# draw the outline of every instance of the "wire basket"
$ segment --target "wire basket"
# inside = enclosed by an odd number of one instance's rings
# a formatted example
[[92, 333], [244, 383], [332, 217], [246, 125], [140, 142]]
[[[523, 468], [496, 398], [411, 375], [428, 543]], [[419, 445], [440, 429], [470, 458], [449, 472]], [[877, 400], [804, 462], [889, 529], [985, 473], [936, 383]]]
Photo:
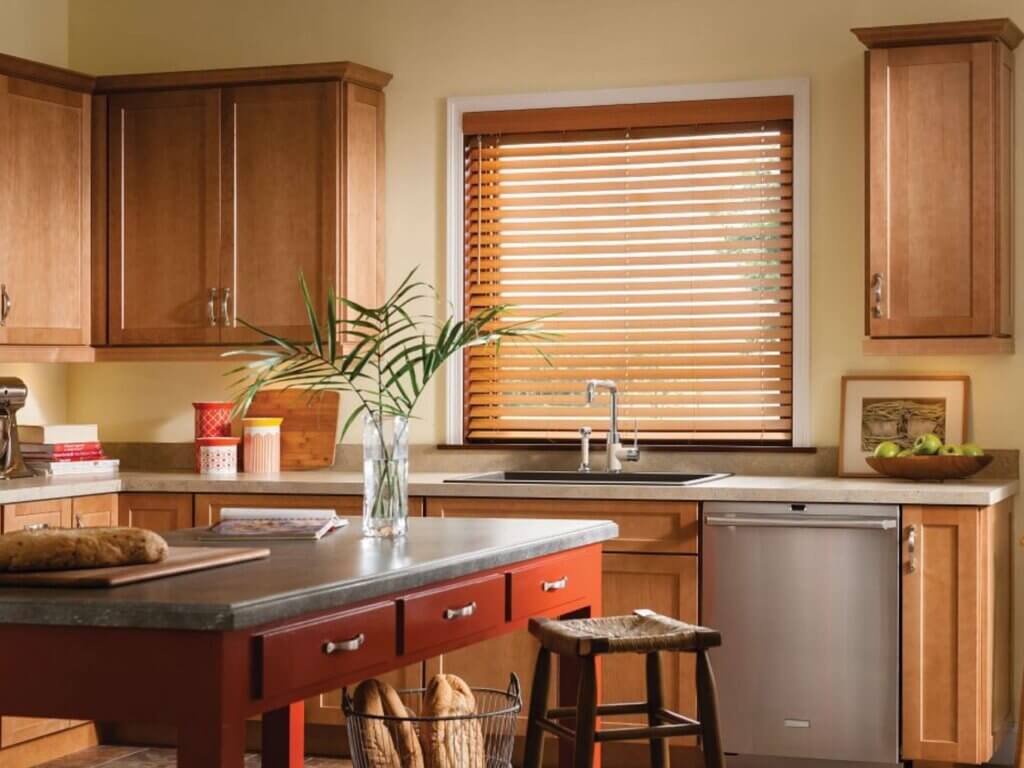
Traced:
[[[346, 720], [353, 768], [392, 768], [410, 765], [408, 743], [411, 738], [418, 739], [425, 756], [433, 744], [440, 744], [447, 756], [446, 763], [461, 768], [511, 768], [517, 715], [522, 707], [520, 683], [516, 675], [512, 673], [507, 691], [490, 688], [472, 688], [476, 703], [476, 714], [440, 717], [421, 717], [426, 688], [397, 691], [410, 714], [406, 717], [368, 715], [355, 712], [353, 702], [347, 689], [343, 692], [342, 705]], [[383, 742], [395, 745], [394, 750], [379, 748]]]

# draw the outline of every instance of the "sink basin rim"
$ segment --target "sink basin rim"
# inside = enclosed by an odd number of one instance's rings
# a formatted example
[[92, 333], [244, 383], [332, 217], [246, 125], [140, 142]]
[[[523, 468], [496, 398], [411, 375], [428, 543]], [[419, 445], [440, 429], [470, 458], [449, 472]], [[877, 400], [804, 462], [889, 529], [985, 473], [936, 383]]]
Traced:
[[682, 487], [703, 484], [730, 477], [731, 473], [683, 473], [661, 472], [630, 472], [616, 473], [598, 472], [513, 470], [478, 473], [445, 479], [446, 483], [524, 484], [591, 485], [634, 486], [649, 486], [653, 485]]

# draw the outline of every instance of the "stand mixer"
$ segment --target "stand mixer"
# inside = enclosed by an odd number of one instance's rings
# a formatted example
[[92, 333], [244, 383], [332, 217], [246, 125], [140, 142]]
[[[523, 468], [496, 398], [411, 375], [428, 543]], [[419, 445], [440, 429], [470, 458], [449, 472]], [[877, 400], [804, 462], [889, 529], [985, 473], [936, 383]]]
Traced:
[[25, 465], [21, 454], [17, 431], [16, 412], [25, 405], [28, 391], [24, 381], [14, 377], [0, 377], [0, 479], [9, 479], [30, 477], [35, 474]]

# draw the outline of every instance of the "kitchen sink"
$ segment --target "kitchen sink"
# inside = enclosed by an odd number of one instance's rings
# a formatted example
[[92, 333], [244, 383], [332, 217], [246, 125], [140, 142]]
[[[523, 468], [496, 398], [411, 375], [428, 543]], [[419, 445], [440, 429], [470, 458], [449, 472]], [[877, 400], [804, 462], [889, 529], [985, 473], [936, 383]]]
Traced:
[[727, 477], [728, 473], [695, 474], [664, 472], [623, 472], [619, 473], [566, 471], [497, 471], [446, 479], [445, 482], [458, 483], [541, 483], [564, 484], [604, 484], [677, 485], [686, 486], [709, 482]]

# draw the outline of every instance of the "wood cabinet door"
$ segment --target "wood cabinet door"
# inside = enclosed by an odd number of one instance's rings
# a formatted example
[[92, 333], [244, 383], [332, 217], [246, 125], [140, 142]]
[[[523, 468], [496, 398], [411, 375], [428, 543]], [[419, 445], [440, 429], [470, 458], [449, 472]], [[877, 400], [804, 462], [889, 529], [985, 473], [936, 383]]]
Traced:
[[212, 89], [114, 95], [109, 98], [109, 341], [113, 345], [217, 343], [220, 339], [219, 316], [218, 273], [220, 230], [220, 91]]
[[3, 506], [3, 520], [2, 533], [8, 533], [25, 529], [31, 526], [43, 526], [51, 528], [66, 528], [71, 526], [71, 499], [54, 499], [47, 500], [7, 504]]
[[118, 494], [103, 494], [91, 496], [78, 497], [71, 499], [71, 526], [77, 528], [104, 527], [118, 526]]
[[999, 43], [974, 43], [870, 50], [868, 60], [868, 230], [867, 314], [871, 337], [909, 337], [995, 335], [1000, 332], [996, 207], [997, 175], [996, 84]]
[[904, 506], [902, 552], [903, 759], [981, 764], [988, 760], [1009, 717], [1009, 590], [1010, 504], [987, 508]]
[[193, 497], [189, 494], [159, 493], [126, 493], [119, 495], [118, 502], [119, 509], [118, 522], [120, 526], [138, 527], [160, 532], [193, 527]]
[[310, 340], [311, 334], [299, 284], [300, 273], [304, 276], [320, 317], [325, 318], [327, 288], [338, 290], [339, 244], [339, 82], [236, 87], [224, 90], [222, 126], [223, 233], [220, 287], [231, 292], [222, 306], [222, 340], [231, 342], [252, 341], [260, 337], [238, 322], [239, 318], [264, 330], [296, 340]]
[[0, 328], [0, 343], [78, 345], [90, 343], [90, 139], [91, 117], [89, 95], [19, 79], [0, 76], [0, 282], [10, 307]]

